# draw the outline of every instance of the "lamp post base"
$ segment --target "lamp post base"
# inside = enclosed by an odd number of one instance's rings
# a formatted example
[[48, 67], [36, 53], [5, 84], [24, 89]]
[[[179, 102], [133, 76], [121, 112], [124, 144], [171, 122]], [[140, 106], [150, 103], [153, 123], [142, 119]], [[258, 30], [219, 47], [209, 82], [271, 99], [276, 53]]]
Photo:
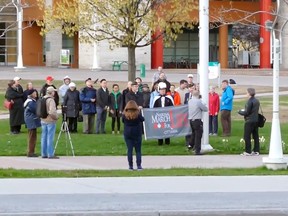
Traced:
[[16, 66], [15, 68], [14, 66], [14, 71], [17, 72], [21, 72], [26, 70], [28, 68], [21, 66], [23, 67], [20, 67]]
[[205, 153], [210, 152], [214, 151], [213, 147], [209, 144], [204, 144], [202, 145], [201, 146], [201, 152], [203, 153], [207, 152]]
[[92, 67], [91, 70], [94, 71], [99, 72], [103, 69], [100, 67]]
[[287, 160], [283, 158], [274, 158], [264, 157], [262, 160], [267, 169], [274, 170], [288, 169], [287, 168]]

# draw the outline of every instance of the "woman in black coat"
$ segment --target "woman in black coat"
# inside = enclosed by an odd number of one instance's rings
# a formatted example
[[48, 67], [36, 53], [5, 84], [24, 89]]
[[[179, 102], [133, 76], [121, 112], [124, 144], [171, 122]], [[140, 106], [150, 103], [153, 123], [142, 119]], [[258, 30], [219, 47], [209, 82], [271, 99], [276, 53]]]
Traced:
[[79, 111], [81, 110], [81, 104], [78, 90], [76, 90], [76, 86], [75, 83], [71, 82], [69, 85], [69, 88], [66, 93], [64, 97], [63, 105], [63, 109], [64, 119], [65, 117], [65, 113], [68, 123], [68, 127], [70, 132], [75, 133], [77, 132], [77, 119], [79, 115]]
[[21, 125], [24, 124], [24, 110], [23, 103], [24, 105], [23, 96], [23, 92], [21, 93], [17, 91], [17, 87], [15, 82], [14, 80], [10, 80], [8, 83], [8, 87], [6, 91], [5, 98], [9, 101], [13, 101], [14, 103], [12, 107], [9, 111], [10, 117], [10, 130], [11, 134], [19, 134], [21, 129]]

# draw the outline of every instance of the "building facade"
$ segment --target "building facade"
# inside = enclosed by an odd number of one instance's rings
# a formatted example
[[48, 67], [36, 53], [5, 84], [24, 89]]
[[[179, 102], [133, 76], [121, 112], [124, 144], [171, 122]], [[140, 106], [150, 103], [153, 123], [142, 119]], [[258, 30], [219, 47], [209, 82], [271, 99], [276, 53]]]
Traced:
[[[70, 56], [70, 60], [68, 66], [75, 68], [92, 68], [96, 58], [99, 66], [104, 70], [112, 70], [113, 61], [127, 61], [128, 57], [127, 47], [117, 48], [110, 50], [108, 42], [104, 41], [98, 44], [95, 50], [93, 44], [85, 44], [79, 42], [78, 33], [72, 37], [63, 36], [60, 31], [55, 30], [47, 34], [43, 38], [40, 34], [40, 27], [36, 24], [35, 20], [42, 17], [41, 11], [38, 9], [36, 0], [22, 0], [24, 14], [23, 15], [23, 66], [43, 66], [56, 67], [60, 66], [60, 56], [61, 50], [69, 50]], [[136, 49], [136, 65], [145, 64], [147, 69], [153, 69], [159, 66], [166, 68], [195, 68], [199, 60], [199, 49], [198, 28], [197, 24], [193, 30], [184, 30], [183, 34], [179, 35], [176, 41], [171, 43], [169, 47], [164, 47], [163, 41], [160, 39], [156, 41], [150, 46]], [[210, 23], [219, 22], [218, 18], [222, 16], [219, 12], [221, 8], [233, 8], [251, 12], [262, 11], [264, 13], [256, 13], [252, 18], [255, 22], [264, 27], [267, 20], [272, 20], [272, 16], [264, 11], [270, 12], [274, 4], [275, 0], [240, 0], [236, 1], [218, 0], [210, 0]], [[0, 65], [15, 65], [17, 62], [17, 28], [4, 32], [11, 23], [16, 23], [17, 18], [15, 5], [11, 4], [0, 12]], [[231, 25], [219, 25], [219, 28], [210, 29], [209, 42], [209, 61], [216, 61], [220, 62], [222, 68], [226, 68], [233, 67], [232, 60], [232, 42]], [[260, 68], [270, 68], [270, 33], [263, 28], [260, 28]], [[239, 19], [238, 15], [231, 13], [230, 16], [231, 21]], [[12, 0], [2, 0], [0, 4], [0, 8]], [[198, 17], [198, 10], [191, 12], [194, 17]], [[46, 4], [53, 4], [53, 0], [47, 0]]]

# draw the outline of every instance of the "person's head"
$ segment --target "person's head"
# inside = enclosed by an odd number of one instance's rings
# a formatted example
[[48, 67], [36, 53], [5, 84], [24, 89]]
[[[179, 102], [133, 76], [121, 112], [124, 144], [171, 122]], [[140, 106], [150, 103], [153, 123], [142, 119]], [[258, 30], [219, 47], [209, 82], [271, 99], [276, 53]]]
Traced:
[[156, 84], [156, 82], [153, 84], [152, 91], [158, 91], [158, 83], [159, 85], [158, 81]]
[[185, 80], [184, 79], [180, 80], [180, 89], [182, 89], [182, 90], [186, 88], [187, 88], [188, 84], [189, 83]]
[[89, 78], [85, 80], [85, 83], [87, 87], [92, 87], [93, 83], [91, 79], [92, 78]]
[[158, 90], [160, 95], [165, 95], [166, 93], [167, 86], [166, 83], [162, 82], [161, 81], [158, 85]]
[[47, 76], [46, 78], [46, 82], [48, 85], [52, 85], [53, 83], [54, 78], [51, 76]]
[[127, 87], [130, 91], [131, 89], [133, 81], [132, 83], [132, 81], [128, 81], [127, 83]]
[[143, 84], [142, 89], [143, 92], [149, 92], [149, 88], [148, 84]]
[[100, 82], [100, 86], [103, 88], [107, 88], [107, 83], [106, 79], [101, 79]]
[[33, 89], [33, 85], [32, 82], [28, 82], [26, 86], [27, 91], [28, 90]]
[[36, 89], [30, 89], [30, 91], [29, 89], [27, 93], [28, 97], [35, 99], [36, 97], [37, 99], [37, 93]]
[[159, 73], [162, 72], [163, 69], [160, 65], [157, 70], [158, 70]]
[[129, 100], [124, 109], [124, 113], [125, 117], [129, 120], [136, 119], [138, 117], [140, 110], [139, 112], [139, 108], [135, 101], [131, 100]]
[[193, 83], [193, 74], [188, 74], [187, 77], [187, 81], [189, 84]]
[[74, 82], [70, 82], [69, 84], [69, 88], [72, 92], [73, 91], [76, 89], [76, 84]]
[[71, 78], [68, 76], [66, 76], [63, 78], [63, 82], [65, 85], [69, 85], [70, 81], [71, 83]]
[[253, 88], [249, 88], [248, 87], [247, 92], [248, 97], [254, 97], [256, 93], [255, 89]]
[[228, 84], [228, 80], [223, 80], [222, 83], [221, 88], [222, 86], [222, 90], [225, 90], [227, 87], [229, 83]]
[[7, 84], [8, 84], [9, 87], [15, 87], [16, 86], [16, 82], [13, 80], [9, 80]]
[[113, 84], [112, 87], [113, 92], [115, 92], [115, 93], [119, 91], [119, 85], [117, 84]]
[[20, 83], [21, 78], [19, 77], [14, 77], [13, 80], [14, 80], [16, 85], [19, 85]]
[[49, 95], [54, 96], [56, 91], [58, 90], [54, 88], [55, 87], [49, 86], [46, 91], [47, 95]]
[[170, 88], [170, 92], [173, 93], [175, 92], [175, 85], [173, 84], [171, 84]]
[[135, 93], [138, 92], [138, 87], [139, 87], [137, 82], [133, 82], [131, 85], [131, 91]]
[[159, 79], [161, 80], [165, 80], [165, 73], [164, 72], [160, 72], [159, 75]]
[[194, 93], [192, 92], [196, 90], [195, 84], [188, 84], [188, 89], [190, 93]]
[[136, 83], [137, 81], [138, 86], [142, 83], [142, 79], [140, 77], [136, 77], [135, 80]]
[[210, 86], [209, 89], [210, 93], [215, 93], [215, 86]]
[[198, 90], [194, 90], [196, 91], [193, 91], [192, 96], [195, 98], [200, 98], [200, 92]]

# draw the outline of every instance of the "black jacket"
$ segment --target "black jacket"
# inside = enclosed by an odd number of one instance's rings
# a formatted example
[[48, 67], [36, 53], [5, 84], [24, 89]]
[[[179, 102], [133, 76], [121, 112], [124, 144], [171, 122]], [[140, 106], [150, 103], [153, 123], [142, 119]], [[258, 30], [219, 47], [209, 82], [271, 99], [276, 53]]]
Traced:
[[96, 98], [96, 105], [102, 107], [100, 108], [104, 108], [104, 107], [109, 105], [109, 92], [107, 88], [106, 87], [106, 91], [105, 92], [101, 86], [97, 91], [96, 94], [97, 95]]
[[72, 91], [69, 89], [68, 89], [64, 97], [63, 102], [63, 106], [68, 106], [65, 108], [66, 110], [67, 117], [71, 117], [73, 118], [78, 117], [80, 109], [81, 109], [81, 104], [79, 95], [79, 91], [77, 90]]
[[118, 115], [120, 111], [121, 113], [123, 109], [123, 107], [122, 102], [123, 104], [122, 95], [120, 92], [117, 94], [116, 95], [116, 100], [114, 94], [112, 93], [110, 93], [109, 98], [109, 106], [110, 110], [113, 110], [114, 111], [113, 115], [110, 111], [109, 116], [114, 117], [116, 117], [116, 103], [117, 105], [118, 114], [117, 112]]
[[127, 102], [131, 100], [132, 100], [136, 102], [138, 106], [142, 106], [143, 108], [143, 94], [140, 92], [135, 93], [132, 91], [130, 91], [126, 94], [125, 99], [125, 104], [129, 103]]
[[164, 97], [165, 97], [165, 100], [164, 107], [170, 106], [174, 106], [173, 98], [169, 95], [162, 96], [160, 95], [155, 97], [153, 106], [154, 108], [157, 107], [162, 107], [161, 98]]
[[142, 122], [144, 121], [144, 117], [140, 114], [139, 113], [138, 118], [132, 120], [128, 120], [123, 114], [122, 121], [124, 124], [124, 133], [123, 133], [125, 138], [138, 138], [142, 136]]
[[258, 115], [260, 104], [259, 100], [254, 97], [250, 97], [247, 102], [245, 106], [245, 109], [243, 110], [238, 111], [239, 114], [244, 116], [245, 121], [248, 122], [258, 122]]
[[[47, 83], [43, 85], [40, 91], [40, 97], [42, 98], [46, 95], [47, 91], [47, 88], [51, 86], [55, 89], [58, 89], [53, 85], [48, 85]], [[54, 100], [56, 104], [56, 108], [59, 104], [59, 96], [57, 91], [55, 91]]]

